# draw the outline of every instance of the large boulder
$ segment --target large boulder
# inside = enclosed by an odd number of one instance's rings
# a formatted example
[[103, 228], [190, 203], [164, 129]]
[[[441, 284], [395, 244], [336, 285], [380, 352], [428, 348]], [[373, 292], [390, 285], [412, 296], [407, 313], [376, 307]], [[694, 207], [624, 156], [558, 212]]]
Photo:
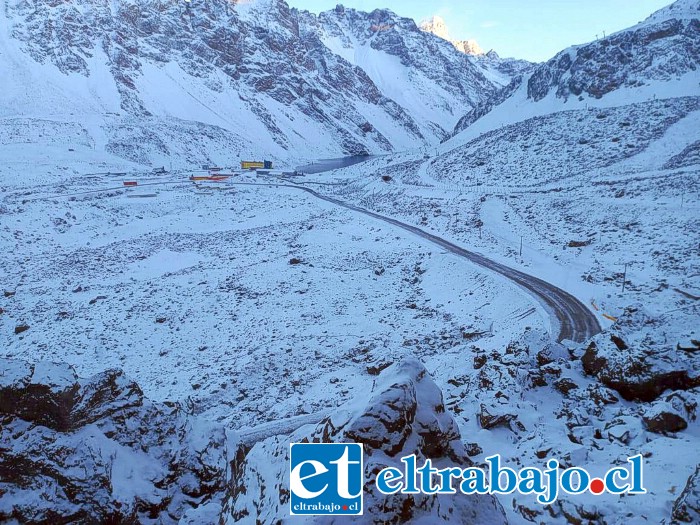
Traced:
[[300, 523], [358, 523], [394, 524], [403, 523], [478, 523], [507, 524], [503, 509], [494, 497], [477, 495], [462, 498], [451, 495], [383, 495], [376, 490], [375, 481], [377, 473], [386, 467], [404, 468], [399, 459], [410, 454], [416, 454], [419, 466], [429, 457], [437, 469], [450, 465], [471, 466], [454, 419], [445, 409], [442, 393], [429, 376], [424, 366], [415, 360], [409, 359], [395, 364], [381, 373], [368, 400], [356, 402], [341, 408], [315, 425], [303, 426], [290, 436], [272, 437], [257, 443], [249, 450], [240, 450], [231, 473], [228, 496], [224, 506], [223, 523], [230, 524], [244, 521], [264, 524], [279, 523], [289, 515], [289, 444], [301, 442], [334, 443], [355, 442], [364, 444], [365, 462], [364, 516], [355, 517], [311, 517], [307, 520], [300, 516], [294, 519]]
[[678, 342], [684, 334], [679, 333], [677, 324], [673, 324], [667, 317], [654, 317], [639, 307], [629, 307], [612, 327], [596, 336], [589, 344], [581, 358], [582, 365], [586, 374], [597, 377], [604, 385], [617, 391], [625, 400], [646, 401], [654, 401], [667, 390], [687, 390], [700, 386], [700, 352], [688, 352], [678, 349]]
[[43, 362], [32, 365], [28, 363], [3, 359], [0, 363], [0, 413], [16, 415], [24, 420], [59, 431], [64, 431], [70, 428], [70, 413], [77, 400], [79, 388], [78, 378], [72, 368], [65, 364]]

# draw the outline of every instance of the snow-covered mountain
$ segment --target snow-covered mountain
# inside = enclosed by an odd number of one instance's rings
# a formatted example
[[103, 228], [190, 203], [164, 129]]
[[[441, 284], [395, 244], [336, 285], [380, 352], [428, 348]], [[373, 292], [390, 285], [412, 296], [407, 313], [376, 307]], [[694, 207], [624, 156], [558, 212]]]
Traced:
[[[515, 78], [521, 74], [532, 69], [534, 65], [526, 60], [510, 58], [501, 58], [495, 50], [485, 52], [475, 40], [457, 40], [451, 38], [447, 25], [441, 17], [436, 15], [431, 18], [420, 23], [420, 29], [450, 43], [459, 52], [470, 56], [475, 64], [479, 66], [489, 78], [498, 84], [501, 89], [505, 87]], [[494, 95], [481, 104], [487, 104], [499, 95]]]
[[457, 49], [463, 53], [471, 55], [481, 55], [485, 54], [484, 50], [481, 47], [475, 40], [455, 40], [451, 39], [447, 25], [442, 17], [436, 15], [431, 18], [420, 23], [420, 30], [431, 33], [453, 44]]
[[313, 31], [328, 49], [366, 73], [381, 92], [398, 103], [420, 122], [428, 122], [433, 129], [425, 135], [432, 137], [440, 136], [440, 129], [459, 119], [459, 108], [471, 107], [489, 98], [496, 90], [502, 80], [491, 75], [470, 58], [456, 51], [449, 43], [421, 31], [413, 20], [401, 17], [388, 10], [378, 9], [368, 13], [338, 6], [333, 10], [322, 13], [317, 18], [307, 14], [302, 18], [308, 29]]
[[506, 123], [564, 110], [623, 105], [639, 101], [687, 96], [697, 96], [700, 92], [700, 4], [695, 0], [680, 0], [658, 11], [636, 26], [607, 36], [603, 39], [566, 49], [511, 84], [505, 93], [466, 114], [457, 125], [455, 133], [464, 130], [488, 113], [488, 117], [463, 138], [471, 137]]
[[[90, 144], [138, 163], [198, 165], [207, 162], [234, 164], [240, 157], [269, 157], [283, 160], [334, 156], [363, 152], [384, 152], [431, 144], [446, 137], [460, 117], [470, 108], [488, 99], [505, 77], [496, 78], [448, 44], [420, 31], [412, 21], [385, 10], [364, 13], [340, 7], [318, 16], [291, 8], [282, 0], [179, 2], [159, 0], [112, 2], [107, 0], [66, 2], [3, 0], [0, 10], [0, 65], [5, 79], [0, 99], [0, 115], [7, 127], [17, 115], [81, 125]], [[308, 139], [324, 135], [323, 142]]]
[[[546, 63], [505, 73], [495, 53], [472, 57], [388, 10], [365, 13], [340, 7], [317, 16], [289, 8], [283, 1], [226, 2], [0, 0], [0, 267], [3, 271], [0, 326], [0, 523], [292, 523], [289, 516], [288, 455], [290, 441], [360, 441], [365, 443], [367, 480], [408, 452], [446, 464], [481, 465], [493, 453], [517, 469], [543, 465], [549, 456], [599, 475], [643, 453], [646, 495], [562, 494], [555, 504], [543, 507], [530, 495], [380, 495], [367, 484], [365, 523], [629, 523], [642, 514], [649, 523], [692, 523], [700, 513], [700, 370], [698, 233], [700, 229], [700, 70], [698, 1], [681, 0], [626, 31], [563, 51]], [[364, 150], [391, 152], [344, 169], [290, 179], [241, 171], [227, 181], [190, 181], [191, 169], [156, 175], [143, 164], [235, 163], [244, 156], [291, 160]], [[557, 288], [594, 320], [595, 331], [582, 343], [558, 337]], [[547, 285], [538, 293], [527, 287], [527, 274]]]

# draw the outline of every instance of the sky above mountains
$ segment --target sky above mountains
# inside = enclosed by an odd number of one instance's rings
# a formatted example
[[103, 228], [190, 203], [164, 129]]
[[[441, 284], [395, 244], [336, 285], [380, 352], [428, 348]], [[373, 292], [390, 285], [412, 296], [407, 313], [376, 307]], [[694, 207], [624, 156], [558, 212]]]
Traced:
[[576, 2], [569, 0], [543, 0], [533, 1], [511, 0], [439, 0], [431, 2], [415, 0], [287, 0], [291, 6], [317, 13], [334, 8], [336, 4], [341, 3], [346, 6], [369, 12], [377, 8], [388, 8], [400, 15], [415, 19], [417, 23], [434, 15], [444, 18], [453, 40], [475, 39], [484, 50], [495, 49], [502, 57], [514, 57], [537, 61], [547, 60], [559, 51], [571, 45], [585, 43], [607, 34], [624, 29], [641, 21], [653, 12], [669, 4], [670, 0], [588, 0], [584, 2]]

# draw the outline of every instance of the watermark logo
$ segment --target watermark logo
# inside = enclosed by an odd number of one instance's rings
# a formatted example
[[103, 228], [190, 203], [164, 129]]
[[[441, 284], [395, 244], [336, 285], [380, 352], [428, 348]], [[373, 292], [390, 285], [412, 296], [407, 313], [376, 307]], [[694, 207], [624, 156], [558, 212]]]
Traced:
[[467, 468], [451, 467], [439, 469], [433, 467], [431, 459], [427, 459], [421, 467], [417, 465], [416, 455], [402, 457], [403, 469], [392, 467], [385, 468], [378, 473], [376, 481], [377, 490], [386, 495], [399, 493], [404, 494], [497, 494], [505, 495], [517, 492], [524, 495], [533, 494], [537, 502], [544, 505], [552, 504], [559, 498], [560, 492], [572, 495], [578, 495], [589, 492], [595, 495], [606, 493], [615, 495], [626, 494], [647, 494], [646, 490], [643, 486], [643, 457], [638, 455], [627, 459], [628, 466], [612, 468], [601, 478], [593, 477], [585, 468], [575, 467], [561, 469], [558, 459], [549, 459], [546, 463], [547, 469], [528, 467], [517, 470], [502, 465], [500, 455], [495, 455], [484, 458], [488, 468], [471, 467]]
[[290, 445], [290, 507], [292, 515], [361, 515], [363, 511], [363, 492], [364, 482], [363, 449], [361, 444], [349, 443], [299, 443]]

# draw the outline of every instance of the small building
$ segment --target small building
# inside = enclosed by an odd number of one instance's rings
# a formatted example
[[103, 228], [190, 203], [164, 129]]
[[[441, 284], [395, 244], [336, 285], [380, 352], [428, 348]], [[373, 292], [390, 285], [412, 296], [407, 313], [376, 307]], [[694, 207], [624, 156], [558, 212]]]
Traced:
[[266, 161], [241, 161], [241, 168], [245, 170], [266, 169], [272, 169], [273, 165], [272, 161], [264, 160]]

